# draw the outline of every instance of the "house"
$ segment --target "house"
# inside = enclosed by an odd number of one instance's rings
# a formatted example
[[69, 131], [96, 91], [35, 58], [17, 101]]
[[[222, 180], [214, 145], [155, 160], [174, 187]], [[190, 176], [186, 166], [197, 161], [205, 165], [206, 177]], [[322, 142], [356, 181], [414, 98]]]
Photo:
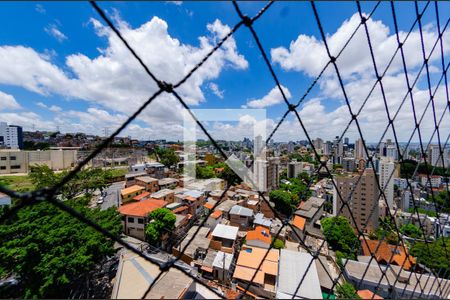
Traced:
[[265, 227], [261, 226], [256, 226], [255, 230], [248, 231], [246, 237], [246, 244], [249, 246], [255, 247], [264, 248], [268, 249], [269, 248], [272, 241], [272, 237], [270, 233], [270, 230]]
[[239, 228], [238, 227], [220, 224], [217, 224], [213, 231], [211, 235], [211, 239], [210, 246], [213, 249], [230, 253], [234, 253], [234, 247], [238, 232]]
[[[238, 257], [232, 279], [238, 284], [245, 287], [251, 281], [251, 285], [249, 291], [264, 298], [273, 298], [276, 290], [275, 288], [278, 274], [279, 250], [272, 248], [266, 256], [267, 249], [258, 248], [258, 247], [243, 246]], [[261, 265], [260, 269], [257, 272], [257, 268]]]
[[241, 230], [245, 230], [249, 228], [251, 226], [253, 219], [253, 212], [251, 209], [238, 205], [234, 205], [229, 212], [229, 216], [230, 224], [234, 226], [238, 226]]
[[173, 189], [177, 187], [178, 185], [178, 179], [172, 178], [163, 178], [158, 180], [158, 184], [160, 189]]
[[135, 178], [135, 184], [144, 187], [147, 192], [153, 193], [159, 190], [158, 184], [158, 180], [149, 176], [141, 176]]
[[173, 190], [167, 189], [163, 189], [151, 194], [152, 199], [153, 198], [156, 199], [163, 200], [169, 203], [173, 203], [175, 198], [174, 195], [175, 194]]
[[259, 225], [268, 228], [270, 231], [270, 229], [272, 225], [272, 220], [264, 217], [265, 216], [261, 213], [257, 213], [255, 216], [254, 222], [253, 220], [254, 225]]
[[305, 229], [306, 219], [300, 216], [296, 215], [294, 215], [294, 217], [292, 221], [292, 228], [288, 228], [288, 231], [289, 239], [294, 241], [296, 242], [300, 242], [300, 239], [304, 241]]
[[5, 194], [0, 192], [0, 206], [7, 205], [7, 206], [11, 205], [11, 197]]
[[279, 272], [277, 283], [276, 296], [277, 299], [301, 299], [305, 298], [310, 299], [322, 299], [322, 294], [317, 271], [316, 264], [312, 262], [313, 256], [308, 253], [289, 250], [285, 249], [281, 249], [280, 253]]
[[[358, 285], [360, 289], [367, 289], [374, 293], [384, 298], [401, 299], [412, 299], [416, 298], [427, 299], [447, 299], [450, 295], [450, 290], [445, 288], [443, 291], [441, 287], [450, 286], [450, 280], [435, 277], [434, 275], [428, 273], [420, 274], [406, 271], [400, 266], [393, 265], [387, 266], [380, 265], [375, 262], [370, 263], [368, 262], [350, 260], [344, 259], [343, 262], [344, 270], [343, 270], [345, 278], [353, 284]], [[391, 283], [396, 282], [394, 286]]]
[[125, 188], [121, 190], [121, 195], [122, 203], [127, 203], [133, 201], [133, 198], [137, 196], [145, 191], [144, 187], [137, 185], [132, 185], [132, 186]]
[[213, 266], [213, 270], [214, 278], [217, 278], [218, 280], [223, 282], [228, 280], [228, 274], [230, 270], [233, 258], [233, 255], [225, 252], [219, 251], [215, 257], [212, 266]]
[[376, 261], [381, 264], [385, 265], [389, 264], [392, 265], [403, 266], [403, 269], [410, 270], [416, 263], [415, 258], [411, 256], [407, 255], [407, 249], [402, 245], [397, 246], [391, 245], [384, 241], [372, 240], [368, 240], [364, 241], [361, 241], [363, 256], [371, 256], [374, 252]]
[[151, 198], [151, 194], [149, 192], [145, 191], [140, 194], [132, 198], [134, 199], [131, 200], [136, 201], [141, 201], [146, 200]]
[[165, 166], [163, 164], [156, 162], [148, 162], [144, 165], [146, 165], [146, 170], [147, 174], [154, 178], [159, 179], [165, 178], [164, 177], [164, 170]]
[[182, 203], [184, 205], [188, 207], [188, 213], [194, 216], [195, 216], [201, 213], [203, 209], [203, 205], [205, 204], [205, 197], [203, 193], [199, 191], [195, 190], [187, 190], [181, 193], [180, 193], [175, 196], [176, 200], [176, 202]]
[[217, 207], [217, 209], [221, 210], [223, 212], [225, 220], [230, 218], [229, 213], [232, 207], [236, 205], [237, 202], [233, 200], [227, 199], [229, 200], [222, 201]]
[[217, 224], [221, 223], [222, 219], [223, 219], [223, 215], [222, 211], [218, 210], [215, 210], [214, 212], [210, 214], [206, 222], [205, 221], [205, 226], [206, 226], [212, 230], [217, 226]]
[[298, 216], [303, 217], [306, 221], [306, 223], [307, 227], [311, 227], [315, 226], [320, 229], [320, 225], [319, 227], [317, 227], [316, 222], [320, 219], [323, 214], [323, 205], [325, 201], [325, 199], [315, 197], [311, 197], [306, 201], [301, 203], [298, 208], [295, 212], [294, 214]]
[[210, 229], [206, 227], [200, 227], [199, 231], [193, 240], [194, 233], [198, 230], [199, 226], [195, 225], [190, 228], [185, 237], [178, 246], [172, 248], [172, 254], [177, 257], [178, 257], [182, 250], [186, 247], [185, 251], [181, 257], [181, 260], [188, 264], [195, 260], [203, 253], [207, 252], [210, 242], [208, 236]]
[[138, 177], [145, 176], [148, 174], [144, 171], [140, 171], [138, 172], [134, 172], [126, 174], [125, 173], [125, 178], [126, 184], [125, 182], [125, 187], [129, 187], [134, 185], [136, 184], [136, 180], [134, 180]]
[[122, 223], [125, 234], [144, 240], [145, 238], [145, 234], [144, 232], [145, 226], [148, 222], [148, 214], [157, 208], [161, 208], [167, 205], [167, 201], [152, 199], [141, 201], [120, 206], [118, 210], [122, 217]]

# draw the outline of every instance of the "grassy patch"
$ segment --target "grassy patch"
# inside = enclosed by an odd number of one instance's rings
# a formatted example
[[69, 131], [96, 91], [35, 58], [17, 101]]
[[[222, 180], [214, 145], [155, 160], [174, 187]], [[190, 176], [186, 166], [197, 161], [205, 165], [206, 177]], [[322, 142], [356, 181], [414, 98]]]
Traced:
[[30, 178], [27, 174], [23, 176], [0, 176], [0, 185], [4, 185], [10, 189], [18, 191], [30, 191], [34, 189], [33, 183], [32, 183]]

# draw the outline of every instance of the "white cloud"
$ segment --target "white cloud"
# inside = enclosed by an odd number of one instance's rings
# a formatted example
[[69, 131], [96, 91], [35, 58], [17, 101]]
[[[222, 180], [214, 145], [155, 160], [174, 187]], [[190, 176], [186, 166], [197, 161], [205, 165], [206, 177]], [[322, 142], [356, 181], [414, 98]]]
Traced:
[[45, 14], [46, 12], [45, 7], [44, 9], [43, 5], [39, 4], [36, 4], [35, 9], [36, 11], [42, 14]]
[[58, 42], [62, 42], [66, 40], [67, 38], [67, 36], [63, 33], [60, 30], [57, 26], [56, 24], [50, 24], [44, 28], [45, 32], [54, 37]]
[[[283, 97], [280, 91], [276, 85], [268, 94], [264, 96], [260, 99], [252, 99], [248, 101], [246, 105], [243, 105], [243, 108], [263, 108], [275, 105], [283, 102]], [[287, 99], [291, 99], [291, 94], [289, 90], [285, 87], [281, 86], [284, 93]]]
[[166, 3], [173, 4], [178, 6], [182, 5], [183, 1], [166, 1]]
[[42, 108], [47, 109], [55, 113], [61, 112], [62, 110], [62, 108], [58, 106], [54, 105], [49, 106], [42, 102], [37, 102], [36, 105]]
[[0, 110], [9, 110], [20, 109], [21, 107], [13, 96], [4, 92], [0, 91]]
[[[319, 90], [319, 98], [305, 103], [300, 110], [300, 116], [313, 137], [319, 136], [330, 139], [336, 135], [340, 135], [351, 118], [332, 64], [323, 75], [318, 84]], [[348, 98], [354, 113], [358, 111], [376, 80], [364, 26], [360, 28], [337, 61], [338, 68], [343, 79]], [[312, 36], [300, 34], [296, 40], [290, 43], [289, 48], [279, 47], [271, 49], [272, 61], [280, 65], [283, 70], [301, 72], [314, 79], [329, 60], [322, 41]], [[368, 141], [377, 142], [388, 123], [382, 94], [378, 84], [358, 118], [364, 135]], [[380, 74], [384, 71], [397, 46], [396, 35], [388, 26], [379, 21], [370, 19], [367, 23], [376, 62]], [[407, 87], [400, 52], [398, 52], [383, 80], [384, 88], [391, 117], [393, 116], [407, 92]], [[419, 68], [423, 62], [420, 33], [417, 28], [410, 35], [404, 47], [410, 83], [414, 80]], [[333, 34], [327, 34], [327, 39], [332, 55], [336, 56], [360, 21], [359, 15], [355, 14], [347, 20]], [[411, 104], [408, 97], [394, 123], [400, 141], [407, 141], [414, 127]], [[424, 112], [429, 98], [426, 84], [420, 84], [412, 91], [418, 117]], [[426, 24], [423, 28], [423, 36], [427, 56], [438, 36], [436, 25]], [[423, 122], [423, 140], [430, 138], [433, 128], [433, 120], [432, 111], [429, 107]], [[434, 78], [441, 73], [439, 43], [429, 61], [431, 73], [435, 72]], [[443, 82], [435, 98], [437, 114], [439, 118], [444, 111], [446, 103]], [[443, 37], [445, 56], [450, 53], [450, 35], [447, 30]], [[442, 132], [450, 131], [448, 113], [442, 123]], [[348, 136], [355, 138], [359, 137], [355, 126], [351, 125]], [[400, 40], [404, 39], [407, 33], [399, 32]], [[422, 81], [426, 74], [425, 68], [421, 75]], [[390, 129], [386, 135], [393, 137]], [[435, 78], [432, 85], [437, 84]]]
[[[94, 18], [90, 23], [99, 37], [106, 40], [106, 47], [99, 50], [99, 55], [93, 57], [78, 53], [67, 56], [65, 61], [66, 65], [61, 67], [52, 62], [54, 56], [38, 53], [32, 48], [21, 46], [0, 46], [0, 84], [19, 86], [36, 93], [46, 96], [56, 96], [69, 99], [73, 98], [87, 101], [109, 113], [112, 119], [117, 118], [116, 111], [120, 116], [130, 115], [156, 91], [157, 87], [112, 31]], [[185, 44], [169, 35], [167, 22], [156, 17], [134, 29], [116, 14], [115, 19], [122, 34], [154, 74], [160, 79], [168, 82], [175, 83], [183, 78], [214, 46], [218, 40], [230, 31], [230, 27], [217, 20], [207, 26], [209, 36], [200, 36], [198, 45]], [[234, 38], [230, 37], [177, 91], [189, 105], [197, 105], [206, 100], [201, 88], [205, 83], [218, 78], [223, 69], [228, 68], [240, 70], [248, 68], [248, 62], [238, 51]], [[134, 131], [147, 137], [156, 136], [165, 137], [182, 131], [182, 108], [174, 97], [163, 92], [138, 118], [140, 126], [133, 124]], [[94, 111], [86, 111], [87, 115], [95, 115], [95, 118], [89, 118], [84, 115], [71, 113], [70, 118], [82, 118], [88, 128], [96, 129], [104, 127], [97, 122], [95, 126], [90, 126], [98, 117]], [[56, 107], [50, 107], [53, 111], [63, 113]], [[67, 129], [72, 131], [78, 127], [74, 126]], [[63, 122], [64, 120], [55, 119], [54, 122]]]
[[216, 83], [210, 82], [208, 85], [209, 88], [213, 94], [214, 94], [221, 99], [223, 99], [224, 98], [223, 93], [224, 95], [224, 90], [220, 90], [218, 85]]

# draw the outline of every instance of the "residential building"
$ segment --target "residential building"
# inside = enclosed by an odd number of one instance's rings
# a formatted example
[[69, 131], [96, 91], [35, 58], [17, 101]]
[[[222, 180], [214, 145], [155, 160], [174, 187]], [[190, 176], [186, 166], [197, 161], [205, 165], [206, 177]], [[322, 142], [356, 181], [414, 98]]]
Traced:
[[147, 192], [152, 193], [153, 193], [159, 190], [158, 181], [158, 180], [149, 176], [141, 176], [135, 178], [135, 184], [140, 186], [144, 187]]
[[272, 237], [270, 233], [270, 229], [265, 228], [267, 227], [260, 226], [256, 226], [254, 230], [251, 230], [247, 232], [246, 239], [246, 245], [254, 247], [256, 247], [268, 249], [269, 248], [272, 241]]
[[28, 157], [27, 152], [21, 151], [0, 150], [0, 174], [28, 173], [29, 168]]
[[397, 147], [394, 145], [390, 145], [386, 147], [386, 157], [387, 157], [395, 161], [398, 160], [398, 154]]
[[8, 124], [4, 122], [0, 122], [0, 137], [2, 140], [5, 147], [12, 149], [23, 149], [23, 132], [22, 127], [14, 125], [8, 125]]
[[129, 202], [133, 200], [133, 198], [137, 196], [145, 191], [145, 188], [141, 186], [137, 185], [133, 185], [133, 186], [128, 187], [121, 190], [121, 195], [122, 203], [124, 204]]
[[188, 207], [188, 213], [194, 216], [199, 215], [203, 210], [203, 206], [205, 203], [205, 198], [204, 193], [201, 192], [196, 190], [185, 190], [185, 191], [175, 195], [175, 198], [176, 202], [182, 203], [184, 205]]
[[431, 188], [439, 188], [441, 186], [442, 182], [442, 176], [435, 175], [419, 174], [420, 182], [423, 187], [425, 187], [430, 188], [430, 184], [431, 186]]
[[229, 253], [234, 253], [234, 246], [237, 238], [237, 234], [239, 229], [238, 227], [221, 224], [218, 224], [214, 229], [211, 235], [211, 239], [210, 246], [211, 248], [219, 251], [223, 251]]
[[[172, 248], [172, 254], [177, 257], [178, 257], [183, 249], [186, 247], [185, 251], [181, 257], [181, 260], [188, 264], [195, 260], [203, 253], [207, 252], [209, 247], [210, 241], [211, 240], [207, 237], [211, 230], [207, 227], [200, 227], [195, 225], [190, 228], [185, 237], [178, 246]], [[199, 230], [194, 239], [193, 237], [197, 230]]]
[[356, 169], [356, 162], [354, 158], [348, 157], [346, 157], [342, 159], [342, 167], [345, 171], [350, 172], [354, 172]]
[[238, 226], [240, 230], [246, 230], [251, 226], [253, 219], [253, 212], [251, 209], [238, 205], [234, 205], [229, 212], [229, 216], [230, 224], [233, 226]]
[[217, 278], [219, 281], [224, 282], [228, 281], [228, 275], [230, 271], [232, 263], [233, 257], [233, 255], [225, 252], [219, 251], [215, 257], [212, 266], [213, 266], [213, 270], [214, 278]]
[[262, 213], [257, 213], [253, 222], [255, 226], [262, 226], [269, 229], [271, 228], [272, 223], [271, 219], [264, 217], [264, 214]]
[[382, 190], [384, 190], [385, 199], [389, 207], [389, 208], [393, 208], [394, 200], [393, 202], [394, 196], [394, 178], [395, 164], [392, 159], [386, 158], [388, 157], [384, 157], [380, 160], [379, 167], [379, 183]]
[[[450, 281], [445, 279], [435, 277], [431, 274], [418, 274], [403, 270], [400, 266], [393, 265], [387, 266], [380, 265], [366, 261], [357, 261], [343, 259], [344, 273], [347, 280], [353, 284], [358, 285], [360, 289], [367, 289], [385, 298], [394, 299], [416, 298], [439, 299], [447, 299], [450, 294], [450, 290], [446, 289], [443, 292], [440, 286], [450, 286]], [[391, 285], [395, 282], [394, 286]]]
[[125, 187], [129, 187], [135, 185], [136, 185], [136, 178], [139, 177], [147, 176], [147, 173], [144, 171], [137, 171], [139, 172], [134, 172], [125, 174], [125, 178], [126, 184], [125, 182]]
[[156, 162], [149, 162], [145, 163], [146, 166], [146, 170], [147, 174], [154, 178], [159, 179], [165, 178], [164, 177], [164, 171], [165, 167], [163, 164]]
[[174, 178], [163, 178], [158, 180], [159, 189], [173, 189], [177, 187], [178, 185], [178, 180]]
[[223, 219], [223, 214], [221, 210], [215, 210], [214, 212], [210, 214], [206, 222], [205, 221], [205, 226], [211, 229], [212, 230], [214, 230], [218, 223], [219, 225]]
[[321, 218], [324, 212], [323, 205], [326, 199], [314, 197], [311, 197], [306, 201], [301, 202], [294, 214], [301, 217], [305, 219], [306, 225], [305, 231], [313, 231], [312, 227], [317, 227], [315, 228], [320, 229], [320, 224], [318, 224], [319, 219]]
[[148, 214], [158, 208], [166, 207], [167, 202], [161, 200], [149, 199], [150, 200], [141, 201], [120, 206], [118, 209], [119, 212], [122, 216], [122, 222], [124, 233], [130, 236], [143, 240], [145, 239], [145, 226], [148, 222]]
[[300, 242], [300, 240], [304, 240], [305, 230], [306, 219], [300, 216], [294, 214], [294, 218], [293, 217], [292, 222], [293, 228], [288, 228], [288, 233], [289, 239], [294, 241], [296, 242]]
[[[244, 287], [251, 281], [251, 285], [249, 289], [250, 292], [264, 298], [273, 298], [275, 295], [278, 273], [279, 255], [279, 250], [272, 248], [266, 256], [267, 249], [259, 248], [257, 247], [243, 246], [238, 257], [233, 275], [233, 280]], [[261, 265], [261, 269], [257, 270], [259, 265]], [[280, 273], [286, 273], [285, 271]]]
[[303, 163], [301, 162], [293, 161], [289, 163], [287, 172], [288, 178], [295, 178], [302, 172], [303, 168]]
[[416, 263], [415, 258], [409, 255], [405, 246], [401, 245], [397, 246], [389, 244], [385, 241], [374, 240], [370, 240], [366, 239], [361, 241], [362, 249], [363, 256], [370, 257], [374, 254], [375, 256], [375, 260], [380, 264], [386, 265], [390, 265], [403, 266], [403, 269], [410, 270]]
[[281, 249], [280, 253], [278, 273], [279, 273], [276, 286], [276, 299], [322, 299], [322, 295], [319, 278], [317, 273], [316, 264], [312, 262], [313, 256], [308, 253], [301, 252], [284, 249]]
[[151, 197], [155, 199], [163, 200], [169, 203], [173, 203], [175, 199], [175, 194], [173, 190], [167, 189], [163, 189], [151, 194]]
[[430, 145], [427, 150], [428, 154], [427, 164], [428, 163], [432, 165], [432, 166], [443, 167], [449, 167], [449, 149], [450, 148], [446, 147], [444, 149], [442, 145], [441, 147], [443, 151], [442, 156], [440, 154], [440, 150], [439, 145]]
[[367, 156], [365, 151], [364, 144], [362, 139], [357, 139], [355, 142], [354, 154], [354, 158], [358, 160], [361, 159], [367, 159]]
[[10, 206], [12, 202], [11, 199], [11, 197], [5, 194], [0, 192], [0, 207], [3, 206]]
[[[359, 229], [368, 232], [374, 232], [378, 227], [378, 219], [379, 213], [378, 209], [380, 192], [377, 183], [374, 170], [368, 167], [363, 174], [353, 174], [341, 176], [336, 176], [334, 179], [338, 190], [334, 189], [333, 206], [333, 214], [337, 215], [345, 200], [349, 205], [349, 207], [344, 206], [341, 212], [341, 215], [345, 216], [351, 223]], [[352, 212], [356, 225], [354, 222], [351, 214]], [[359, 175], [361, 178], [358, 183]]]

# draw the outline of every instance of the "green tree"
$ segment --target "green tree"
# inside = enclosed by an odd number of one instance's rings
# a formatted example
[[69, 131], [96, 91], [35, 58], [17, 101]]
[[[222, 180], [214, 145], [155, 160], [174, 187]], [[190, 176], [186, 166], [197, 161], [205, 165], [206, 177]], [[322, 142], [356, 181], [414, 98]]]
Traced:
[[241, 183], [242, 181], [242, 179], [226, 164], [225, 163], [224, 170], [217, 176], [220, 178], [226, 181], [228, 185], [236, 185]]
[[205, 179], [214, 178], [216, 175], [213, 168], [210, 166], [202, 167], [198, 165], [196, 165], [196, 177], [200, 179]]
[[357, 293], [356, 289], [354, 287], [351, 283], [345, 282], [347, 283], [345, 283], [341, 285], [337, 285], [336, 290], [336, 295], [337, 299], [361, 299], [361, 298]]
[[[78, 290], [84, 287], [90, 271], [97, 265], [102, 263], [105, 258], [114, 254], [113, 242], [98, 232], [47, 202], [41, 202], [32, 206], [22, 208], [13, 219], [0, 226], [0, 274], [6, 275], [13, 274], [17, 275], [23, 286], [23, 294], [14, 297], [61, 298], [68, 298], [71, 290]], [[110, 232], [116, 235], [120, 234], [122, 227], [119, 214], [113, 208], [103, 211], [97, 209], [91, 210], [86, 207], [87, 199], [71, 200], [66, 203]]]
[[438, 273], [440, 277], [450, 279], [450, 266], [447, 257], [446, 253], [450, 253], [450, 238], [443, 238], [443, 237], [431, 242], [426, 243], [424, 242], [417, 242], [411, 247], [410, 252], [412, 256], [417, 258], [417, 263], [423, 264]]
[[283, 249], [285, 246], [284, 242], [282, 240], [278, 239], [276, 239], [273, 243], [273, 248], [278, 249]]
[[175, 228], [176, 216], [169, 209], [165, 208], [158, 208], [150, 213], [148, 217], [149, 219], [149, 224], [145, 227], [145, 232], [149, 243], [153, 245], [157, 245], [159, 244], [164, 233], [169, 233]]
[[414, 238], [421, 238], [422, 236], [422, 232], [419, 227], [418, 227], [413, 224], [409, 223], [410, 224], [405, 224], [400, 227], [400, 229], [399, 229], [402, 234], [404, 234], [409, 237]]
[[355, 259], [360, 244], [357, 236], [354, 231], [349, 222], [345, 217], [341, 216], [337, 216], [335, 217], [331, 217], [321, 220], [322, 229], [329, 246], [331, 246], [334, 251], [339, 251], [347, 257], [350, 258]]
[[169, 149], [161, 148], [157, 147], [155, 150], [156, 153], [159, 158], [159, 161], [167, 167], [169, 167], [169, 168], [175, 165], [179, 162], [179, 158], [176, 154], [173, 149]]
[[291, 199], [291, 194], [288, 192], [281, 190], [272, 190], [269, 195], [270, 201], [272, 201], [275, 205], [275, 209], [280, 212], [287, 216], [290, 216], [293, 212], [295, 208], [295, 204], [294, 206]]

